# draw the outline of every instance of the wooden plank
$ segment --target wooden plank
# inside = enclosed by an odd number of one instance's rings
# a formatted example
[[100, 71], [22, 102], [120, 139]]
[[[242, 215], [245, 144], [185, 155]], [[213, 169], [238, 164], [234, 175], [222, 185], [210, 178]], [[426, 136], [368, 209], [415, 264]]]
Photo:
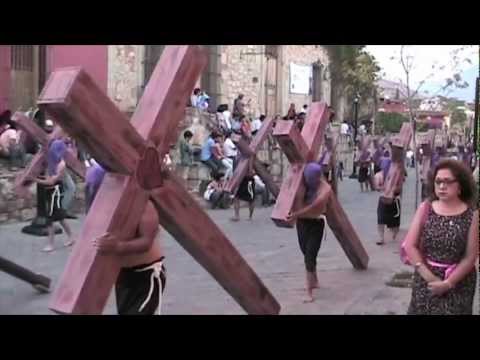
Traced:
[[134, 235], [148, 200], [149, 193], [140, 188], [134, 178], [115, 174], [107, 173], [82, 227], [81, 233], [76, 242], [50, 303], [49, 308], [56, 312], [66, 314], [101, 314], [109, 297], [111, 290], [120, 270], [118, 259], [114, 256], [99, 255], [92, 241], [108, 232], [120, 235], [124, 238], [130, 238]]
[[335, 195], [329, 197], [329, 200], [327, 204], [326, 217], [328, 224], [355, 269], [363, 270], [368, 268], [369, 257], [356, 232], [343, 209], [337, 199]]
[[[234, 194], [237, 192], [240, 185], [247, 173], [249, 168], [249, 159], [257, 153], [260, 148], [262, 143], [266, 140], [273, 127], [273, 118], [269, 118], [271, 119], [265, 120], [261, 128], [252, 141], [250, 145], [240, 136], [231, 137], [242, 155], [236, 167], [231, 179], [228, 182], [225, 187], [225, 191]], [[271, 191], [277, 191], [279, 187], [273, 184], [273, 179], [265, 179], [272, 187]], [[267, 172], [260, 169], [261, 175], [259, 174], [260, 177], [267, 176]], [[254, 160], [254, 168], [258, 167], [258, 164], [256, 165]]]
[[177, 141], [177, 128], [179, 123], [185, 115], [185, 105], [200, 75], [207, 65], [208, 57], [206, 50], [196, 46], [167, 46], [164, 50], [132, 118], [132, 124], [143, 138], [150, 140], [160, 149], [160, 159], [168, 152], [171, 144]]
[[236, 301], [249, 314], [279, 314], [280, 306], [273, 296], [255, 273], [219, 228], [202, 209], [198, 203], [192, 199], [188, 192], [182, 187], [178, 185], [179, 180], [171, 171], [164, 179], [164, 183], [162, 187], [152, 190], [151, 197], [159, 214], [161, 224], [197, 262], [201, 264]]
[[273, 135], [276, 139], [283, 152], [284, 152], [290, 163], [296, 163], [307, 162], [308, 160], [309, 149], [306, 142], [296, 126], [293, 121], [281, 120], [277, 122]]
[[309, 151], [305, 162], [313, 161], [316, 157], [320, 149], [321, 144], [323, 143], [325, 130], [330, 118], [331, 112], [328, 108], [327, 104], [322, 102], [315, 102], [310, 105], [306, 121], [301, 133], [303, 139]]
[[54, 119], [71, 137], [75, 139], [107, 170], [127, 175], [133, 171], [139, 159], [140, 155], [146, 148], [144, 140], [115, 105], [84, 70], [77, 68], [65, 68], [54, 71], [51, 75], [40, 96], [38, 103], [39, 107], [49, 113]]
[[294, 207], [297, 194], [304, 191], [304, 186], [303, 175], [305, 164], [301, 163], [293, 163], [290, 167], [285, 178], [282, 183], [275, 207], [274, 208], [271, 217], [276, 226], [288, 228], [292, 228], [294, 224], [286, 220], [290, 212], [296, 210]]
[[12, 117], [12, 121], [22, 130], [35, 140], [38, 143], [44, 147], [47, 147], [49, 140], [47, 133], [39, 126], [32, 120], [23, 113], [17, 111]]
[[14, 190], [17, 195], [23, 198], [27, 197], [31, 195], [29, 190], [27, 188], [34, 183], [31, 179], [35, 179], [42, 174], [46, 167], [46, 157], [44, 151], [39, 151], [32, 159], [24, 171], [21, 172], [16, 178], [14, 184]]
[[47, 277], [40, 274], [35, 273], [30, 270], [12, 262], [0, 256], [0, 270], [12, 276], [28, 283], [35, 287], [38, 290], [42, 292], [49, 292], [50, 288], [51, 280]]

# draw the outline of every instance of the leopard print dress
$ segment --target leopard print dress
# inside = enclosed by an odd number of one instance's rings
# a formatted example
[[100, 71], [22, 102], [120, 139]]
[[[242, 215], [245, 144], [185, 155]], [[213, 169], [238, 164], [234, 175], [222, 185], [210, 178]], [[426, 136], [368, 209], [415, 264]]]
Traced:
[[[474, 212], [473, 208], [469, 208], [461, 214], [453, 216], [443, 216], [436, 214], [434, 210], [430, 207], [428, 218], [421, 235], [421, 252], [429, 259], [435, 262], [450, 264], [458, 264], [465, 255], [468, 239], [468, 235]], [[475, 267], [471, 272], [452, 289], [440, 296], [432, 294], [427, 283], [418, 273], [414, 273], [411, 302], [408, 311], [409, 315], [471, 315], [473, 311], [473, 302], [475, 291], [477, 275], [477, 271]], [[426, 264], [437, 277], [444, 280], [445, 269], [436, 267]]]

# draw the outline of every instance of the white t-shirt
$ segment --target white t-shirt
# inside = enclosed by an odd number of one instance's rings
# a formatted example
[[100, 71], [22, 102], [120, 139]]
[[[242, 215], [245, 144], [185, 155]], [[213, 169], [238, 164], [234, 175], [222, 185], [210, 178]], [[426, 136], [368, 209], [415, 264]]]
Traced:
[[340, 130], [342, 135], [347, 135], [348, 133], [349, 127], [347, 123], [343, 123], [341, 124], [341, 128]]
[[222, 114], [224, 122], [227, 127], [227, 129], [231, 130], [232, 129], [231, 118], [231, 112], [227, 110], [225, 110]]
[[224, 142], [223, 148], [224, 154], [227, 157], [236, 157], [237, 155], [237, 149], [231, 138], [227, 138]]
[[254, 177], [255, 185], [259, 188], [264, 188], [265, 186], [265, 185], [261, 179], [258, 175], [254, 175]]
[[3, 148], [4, 151], [8, 151], [9, 148], [11, 143], [18, 143], [18, 140], [17, 131], [13, 129], [6, 129], [0, 136], [0, 148]]
[[252, 121], [251, 126], [251, 130], [252, 132], [260, 130], [260, 129], [262, 126], [263, 125], [261, 121], [259, 120], [261, 119], [256, 119]]

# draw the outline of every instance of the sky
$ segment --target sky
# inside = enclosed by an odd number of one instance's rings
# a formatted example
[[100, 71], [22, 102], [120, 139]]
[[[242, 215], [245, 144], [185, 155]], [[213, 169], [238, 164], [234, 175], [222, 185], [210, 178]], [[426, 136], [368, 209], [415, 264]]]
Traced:
[[[451, 65], [452, 51], [461, 47], [458, 45], [419, 45], [415, 46], [408, 46], [405, 48], [408, 54], [412, 55], [414, 64], [411, 74], [412, 89], [416, 89], [420, 81], [424, 80], [428, 75], [433, 74], [422, 87], [420, 91], [428, 90], [430, 94], [435, 93], [445, 83], [445, 79], [452, 76], [454, 72]], [[405, 74], [399, 60], [401, 45], [369, 45], [366, 48], [377, 60], [382, 69], [381, 73], [383, 78], [393, 81], [399, 81], [400, 77], [405, 84]], [[458, 68], [462, 74], [463, 80], [467, 81], [470, 86], [465, 89], [454, 89], [448, 96], [457, 98], [468, 101], [474, 101], [475, 93], [475, 80], [478, 75], [479, 59], [478, 50], [478, 46], [474, 46], [460, 53], [459, 55], [461, 59], [468, 57], [473, 63], [462, 61]], [[437, 68], [445, 64], [445, 69], [442, 71]], [[432, 71], [432, 64], [437, 64], [436, 69]], [[445, 93], [439, 93], [439, 95], [448, 95]]]

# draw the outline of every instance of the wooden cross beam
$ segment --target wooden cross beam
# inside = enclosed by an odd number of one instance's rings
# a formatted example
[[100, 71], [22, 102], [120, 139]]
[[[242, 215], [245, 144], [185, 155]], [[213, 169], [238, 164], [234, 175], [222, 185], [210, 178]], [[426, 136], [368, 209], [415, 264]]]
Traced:
[[262, 282], [217, 226], [184, 188], [180, 179], [160, 165], [176, 133], [176, 129], [184, 114], [185, 101], [191, 93], [199, 76], [207, 62], [206, 51], [196, 46], [167, 46], [164, 51], [141, 100], [130, 122], [82, 69], [76, 68], [61, 69], [52, 73], [40, 97], [39, 104], [108, 171], [82, 227], [80, 238], [76, 243], [50, 304], [51, 309], [59, 313], [98, 314], [102, 312], [120, 270], [120, 265], [116, 257], [99, 255], [91, 240], [108, 233], [121, 234], [125, 239], [133, 236], [149, 199], [153, 202], [159, 215], [160, 223], [225, 289], [248, 314], [279, 314], [280, 306]]
[[427, 182], [428, 174], [431, 168], [432, 157], [434, 148], [435, 132], [433, 129], [431, 129], [424, 133], [417, 133], [417, 145], [421, 148], [423, 153], [422, 156], [422, 165], [421, 178], [423, 182]]
[[[29, 195], [27, 188], [32, 182], [32, 180], [42, 174], [46, 167], [46, 156], [48, 149], [48, 145], [51, 140], [56, 138], [62, 131], [61, 127], [56, 127], [52, 134], [48, 134], [38, 125], [24, 114], [17, 111], [11, 119], [27, 134], [40, 144], [42, 149], [35, 155], [25, 170], [17, 176], [14, 186], [16, 194], [21, 197], [25, 197]], [[65, 162], [68, 168], [84, 180], [85, 178], [86, 170], [85, 165], [70, 151], [65, 152]]]
[[253, 139], [250, 145], [240, 135], [236, 136], [232, 136], [232, 140], [240, 151], [242, 156], [238, 162], [238, 163], [232, 177], [226, 185], [225, 190], [226, 191], [232, 194], [236, 193], [242, 181], [249, 171], [249, 162], [253, 160], [253, 166], [255, 171], [265, 184], [274, 197], [278, 196], [280, 190], [270, 174], [265, 168], [263, 164], [256, 158], [256, 154], [259, 150], [263, 142], [267, 139], [273, 128], [274, 118], [269, 118], [271, 119], [265, 120], [261, 128]]
[[404, 179], [405, 166], [404, 163], [406, 149], [409, 145], [412, 138], [413, 133], [411, 125], [408, 123], [403, 123], [402, 127], [399, 134], [393, 137], [392, 142], [392, 163], [385, 181], [385, 187], [383, 196], [386, 198], [393, 199], [396, 190], [402, 187]]
[[[330, 111], [325, 103], [312, 103], [306, 122], [301, 134], [293, 122], [285, 121], [279, 121], [276, 126], [273, 135], [286, 155], [290, 163], [290, 167], [284, 180], [271, 217], [275, 224], [280, 227], [291, 227], [294, 225], [286, 220], [289, 213], [293, 211], [298, 196], [302, 196], [305, 190], [303, 176], [305, 165], [310, 162], [318, 160], [320, 148], [324, 139], [324, 133], [330, 117]], [[328, 201], [326, 214], [327, 222], [351, 262], [356, 269], [367, 269], [369, 258], [358, 236], [337, 199], [333, 194]]]
[[33, 272], [4, 258], [0, 256], [0, 270], [12, 276], [28, 283], [32, 285], [36, 289], [40, 292], [45, 293], [50, 291], [51, 280], [44, 276]]

